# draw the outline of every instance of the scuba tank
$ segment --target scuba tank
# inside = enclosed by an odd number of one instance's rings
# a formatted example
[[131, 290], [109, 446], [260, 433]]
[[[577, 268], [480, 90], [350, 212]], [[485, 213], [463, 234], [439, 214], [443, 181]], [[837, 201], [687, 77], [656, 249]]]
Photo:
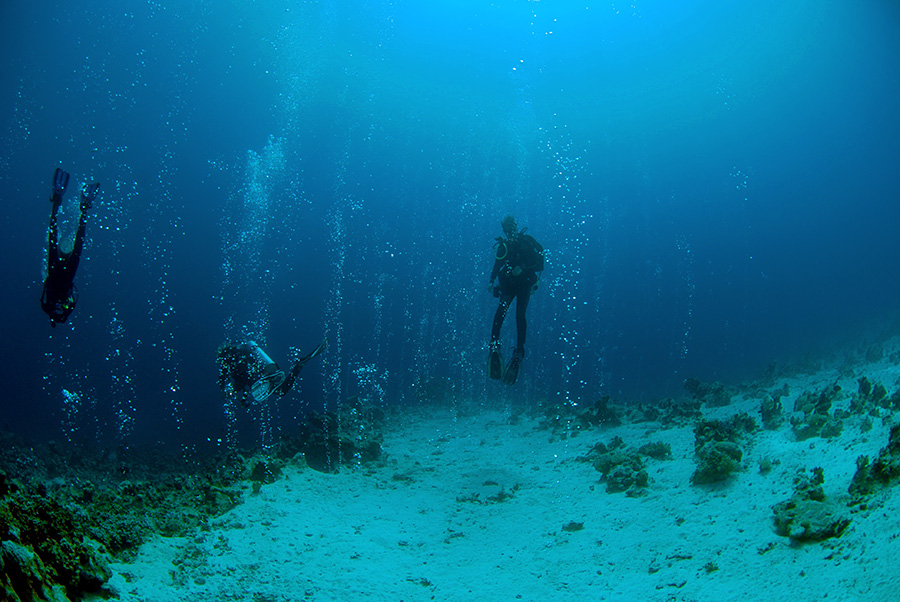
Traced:
[[255, 341], [248, 341], [252, 358], [252, 365], [250, 369], [251, 374], [260, 374], [261, 376], [250, 386], [250, 393], [254, 400], [261, 402], [268, 398], [273, 392], [279, 388], [286, 378], [284, 372], [279, 369], [277, 365], [259, 346]]

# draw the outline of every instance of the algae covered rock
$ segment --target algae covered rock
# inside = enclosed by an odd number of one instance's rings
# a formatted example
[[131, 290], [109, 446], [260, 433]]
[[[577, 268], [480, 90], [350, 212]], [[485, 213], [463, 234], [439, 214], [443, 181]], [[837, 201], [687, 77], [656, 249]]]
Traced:
[[743, 453], [735, 443], [725, 441], [721, 442], [712, 442], [705, 445], [697, 454], [697, 468], [691, 478], [691, 482], [696, 485], [713, 483], [726, 480], [732, 474], [740, 469]]
[[822, 468], [814, 468], [811, 475], [801, 470], [795, 478], [795, 489], [792, 497], [773, 506], [775, 533], [790, 538], [793, 543], [814, 542], [840, 536], [851, 522], [843, 508], [828, 501], [824, 493], [824, 472]]
[[814, 542], [840, 536], [851, 522], [839, 506], [820, 501], [791, 498], [774, 506], [775, 524], [776, 531], [779, 535], [790, 538], [794, 543], [801, 543]]
[[66, 600], [70, 598], [79, 598], [85, 593], [98, 593], [111, 575], [106, 551], [103, 546], [86, 535], [86, 520], [76, 508], [62, 505], [38, 492], [30, 493], [20, 489], [16, 494], [6, 496], [0, 506], [0, 587], [4, 593], [3, 600]]
[[642, 494], [644, 489], [649, 485], [649, 475], [645, 469], [641, 468], [636, 470], [632, 465], [624, 464], [615, 467], [606, 475], [607, 487], [607, 493], [613, 493], [624, 492], [631, 497], [636, 497]]
[[106, 583], [110, 576], [109, 555], [127, 562], [150, 534], [184, 535], [201, 526], [206, 519], [233, 507], [241, 498], [240, 488], [232, 486], [239, 476], [231, 474], [230, 459], [210, 455], [204, 463], [157, 449], [110, 450], [48, 443], [33, 445], [12, 438], [0, 452], [0, 561], [0, 600], [79, 600], [89, 594], [108, 598]]

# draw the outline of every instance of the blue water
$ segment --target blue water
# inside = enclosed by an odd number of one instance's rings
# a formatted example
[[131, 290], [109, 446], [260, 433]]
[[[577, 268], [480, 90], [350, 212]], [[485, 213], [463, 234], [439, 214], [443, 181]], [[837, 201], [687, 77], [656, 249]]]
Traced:
[[[92, 2], [5, 2], [0, 9], [3, 230], [3, 396], [0, 428], [39, 438], [214, 446], [289, 435], [306, 413], [359, 394], [380, 405], [416, 404], [437, 393], [509, 403], [579, 402], [607, 394], [627, 402], [681, 394], [684, 378], [734, 381], [756, 377], [765, 367], [886, 330], [900, 298], [898, 218], [900, 214], [900, 10], [894, 2], [656, 1], [619, 2], [487, 1]], [[508, 212], [548, 249], [547, 270], [529, 308], [528, 352], [519, 382], [509, 388], [485, 378], [486, 345], [496, 301], [486, 291], [494, 241]], [[88, 244], [76, 281], [82, 297], [68, 324], [52, 330], [39, 306], [50, 176], [57, 165], [73, 173], [73, 181], [99, 180], [103, 190], [88, 223]], [[328, 336], [329, 352], [307, 366], [295, 390], [278, 404], [227, 417], [216, 381], [215, 349], [225, 338], [256, 338], [282, 366]], [[504, 329], [505, 351], [512, 351], [512, 318]]]

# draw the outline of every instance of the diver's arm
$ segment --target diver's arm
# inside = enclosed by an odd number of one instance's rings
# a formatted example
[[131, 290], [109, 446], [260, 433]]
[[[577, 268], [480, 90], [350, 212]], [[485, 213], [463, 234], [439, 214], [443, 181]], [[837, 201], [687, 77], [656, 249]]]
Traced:
[[489, 280], [491, 286], [498, 276], [500, 271], [505, 263], [505, 257], [502, 259], [496, 259], [491, 272]]

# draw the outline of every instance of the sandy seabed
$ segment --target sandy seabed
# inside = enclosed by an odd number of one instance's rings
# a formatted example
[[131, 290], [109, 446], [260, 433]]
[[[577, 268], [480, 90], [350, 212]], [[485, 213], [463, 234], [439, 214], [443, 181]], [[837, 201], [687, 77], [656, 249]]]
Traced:
[[[113, 565], [112, 589], [123, 602], [242, 600], [255, 602], [383, 600], [387, 601], [454, 600], [765, 601], [851, 601], [886, 602], [900, 599], [900, 488], [878, 492], [865, 510], [846, 513], [853, 521], [840, 537], [799, 545], [775, 533], [772, 506], [790, 497], [798, 470], [823, 467], [826, 497], [844, 506], [850, 500], [847, 491], [859, 455], [875, 456], [887, 443], [892, 418], [875, 419], [872, 430], [862, 430], [863, 416], [849, 417], [839, 438], [797, 441], [787, 423], [776, 431], [758, 430], [744, 449], [743, 469], [721, 485], [691, 485], [695, 464], [693, 422], [668, 429], [651, 421], [585, 431], [571, 437], [556, 437], [529, 418], [502, 411], [457, 412], [419, 409], [388, 425], [384, 434], [385, 467], [325, 474], [303, 467], [287, 467], [281, 479], [245, 496], [245, 501], [191, 538], [155, 538], [142, 546], [135, 563]], [[598, 442], [609, 442], [617, 436], [630, 446], [659, 441], [671, 445], [672, 459], [648, 462], [651, 483], [642, 497], [608, 492], [593, 464], [579, 460]], [[844, 377], [836, 370], [777, 381], [775, 389], [789, 383], [788, 408], [799, 393], [837, 384], [852, 392], [863, 373], [893, 389], [899, 373], [885, 362]], [[704, 419], [724, 419], [744, 411], [759, 420], [760, 399], [743, 393], [725, 407], [704, 409]], [[775, 463], [767, 474], [758, 469], [764, 459]]]

